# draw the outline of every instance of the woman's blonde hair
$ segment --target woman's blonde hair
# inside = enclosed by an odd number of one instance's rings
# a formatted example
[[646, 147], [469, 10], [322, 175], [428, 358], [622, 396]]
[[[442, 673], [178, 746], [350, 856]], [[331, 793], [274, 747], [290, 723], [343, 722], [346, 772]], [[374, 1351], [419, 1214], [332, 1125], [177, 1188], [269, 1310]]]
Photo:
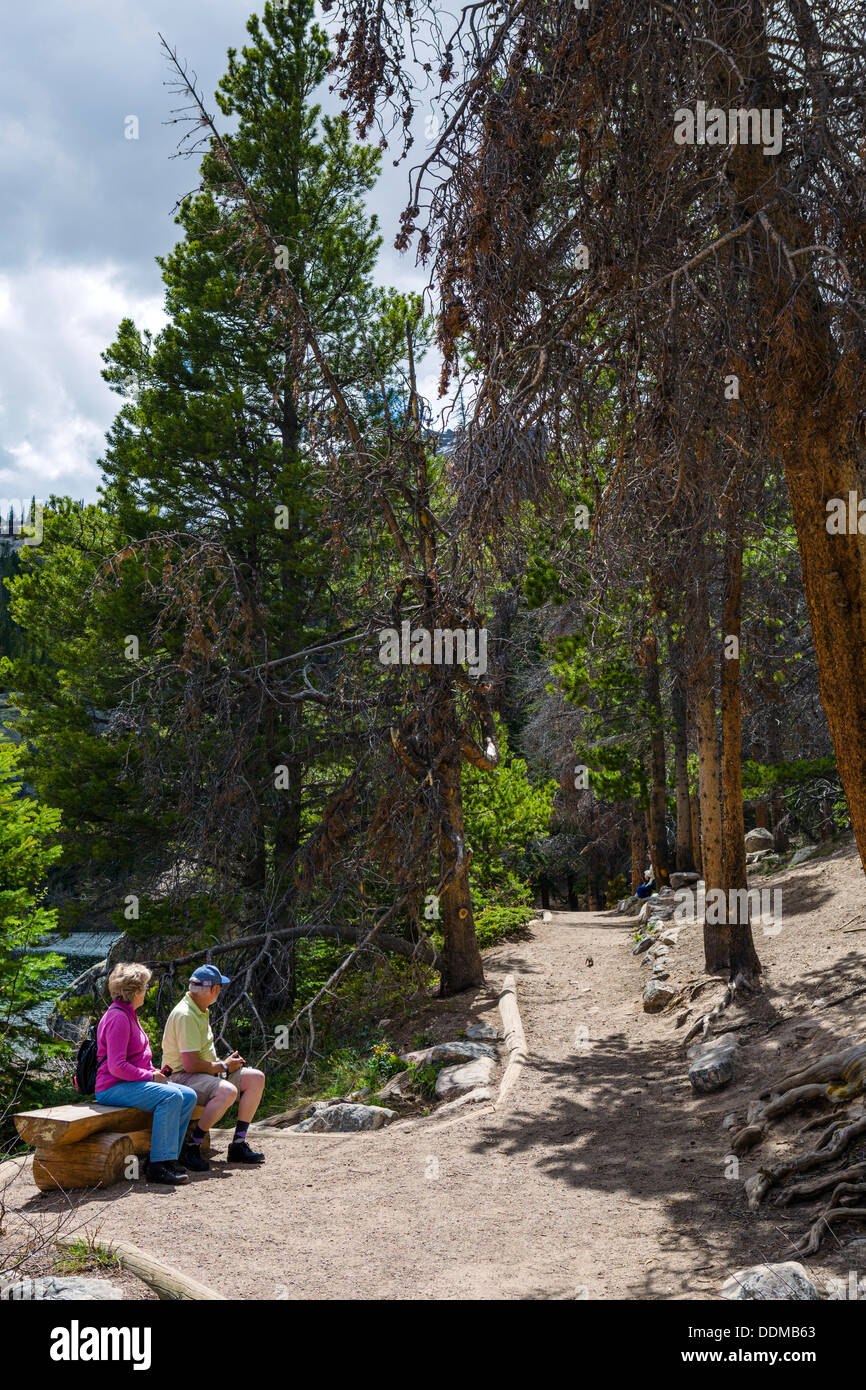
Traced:
[[143, 965], [135, 963], [123, 963], [116, 966], [112, 971], [108, 981], [108, 989], [113, 999], [118, 998], [131, 1003], [133, 999], [142, 989], [147, 987], [152, 977], [152, 972]]

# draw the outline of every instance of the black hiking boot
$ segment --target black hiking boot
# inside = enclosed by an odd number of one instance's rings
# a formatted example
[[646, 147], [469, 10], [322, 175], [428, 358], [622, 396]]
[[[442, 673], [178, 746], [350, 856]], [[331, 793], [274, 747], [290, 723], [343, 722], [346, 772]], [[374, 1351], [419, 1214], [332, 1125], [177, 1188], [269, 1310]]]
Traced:
[[182, 1148], [178, 1162], [186, 1169], [192, 1172], [199, 1172], [210, 1171], [210, 1162], [200, 1151], [200, 1146], [189, 1143]]
[[263, 1153], [254, 1152], [245, 1139], [241, 1141], [232, 1141], [229, 1145], [227, 1153], [227, 1161], [245, 1164], [259, 1164], [264, 1162], [265, 1157]]
[[145, 1175], [149, 1181], [167, 1185], [177, 1185], [189, 1182], [189, 1174], [182, 1170], [176, 1170], [167, 1162], [155, 1162], [147, 1159], [144, 1169]]

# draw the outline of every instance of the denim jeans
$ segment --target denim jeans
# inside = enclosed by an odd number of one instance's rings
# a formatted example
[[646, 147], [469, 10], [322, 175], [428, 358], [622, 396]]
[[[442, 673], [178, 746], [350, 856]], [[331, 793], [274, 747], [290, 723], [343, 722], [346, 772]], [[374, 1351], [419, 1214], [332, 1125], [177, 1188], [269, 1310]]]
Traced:
[[95, 1103], [138, 1108], [153, 1113], [150, 1159], [155, 1162], [177, 1159], [182, 1146], [191, 1114], [198, 1102], [196, 1094], [191, 1088], [169, 1082], [121, 1082], [96, 1094]]

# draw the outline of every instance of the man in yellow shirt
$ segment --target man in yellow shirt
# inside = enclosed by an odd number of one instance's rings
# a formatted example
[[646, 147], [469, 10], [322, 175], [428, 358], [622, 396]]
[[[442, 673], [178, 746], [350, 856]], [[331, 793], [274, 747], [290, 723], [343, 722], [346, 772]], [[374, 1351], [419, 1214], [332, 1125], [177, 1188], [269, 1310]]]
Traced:
[[188, 992], [171, 1013], [166, 1023], [162, 1040], [163, 1066], [171, 1068], [171, 1080], [195, 1091], [204, 1109], [177, 1162], [193, 1171], [206, 1171], [211, 1166], [201, 1153], [201, 1143], [210, 1127], [237, 1101], [238, 1120], [227, 1155], [229, 1161], [255, 1165], [264, 1161], [264, 1154], [253, 1152], [246, 1140], [248, 1126], [254, 1117], [263, 1093], [265, 1078], [262, 1072], [246, 1066], [243, 1058], [235, 1051], [222, 1062], [218, 1059], [207, 1010], [220, 995], [222, 986], [231, 982], [212, 964], [198, 967], [191, 977]]

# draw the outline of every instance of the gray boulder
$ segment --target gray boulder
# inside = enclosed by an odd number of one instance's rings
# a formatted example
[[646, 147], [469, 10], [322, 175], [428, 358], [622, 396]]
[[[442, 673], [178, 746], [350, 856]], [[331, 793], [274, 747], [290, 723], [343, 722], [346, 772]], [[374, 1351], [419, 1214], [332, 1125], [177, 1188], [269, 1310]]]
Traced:
[[643, 990], [643, 1008], [645, 1012], [652, 1013], [660, 1011], [673, 1000], [677, 992], [674, 986], [656, 978], [650, 978], [646, 983]]
[[796, 851], [790, 862], [791, 867], [797, 865], [811, 858], [817, 852], [817, 846], [816, 845], [806, 846]]
[[378, 1130], [394, 1118], [396, 1111], [382, 1107], [340, 1102], [330, 1105], [324, 1105], [316, 1110], [311, 1116], [300, 1123], [290, 1127], [293, 1132], [299, 1133], [322, 1132], [350, 1132]]
[[438, 1107], [434, 1113], [437, 1118], [452, 1113], [469, 1105], [480, 1102], [490, 1100], [492, 1096], [491, 1088], [484, 1086], [480, 1086]]
[[749, 853], [773, 848], [773, 835], [767, 828], [757, 827], [748, 832], [745, 837], [745, 850]]
[[393, 1099], [404, 1098], [411, 1088], [413, 1079], [412, 1069], [407, 1069], [393, 1076], [376, 1094], [377, 1099]]
[[494, 1061], [487, 1057], [481, 1057], [457, 1066], [446, 1067], [438, 1075], [434, 1092], [438, 1098], [450, 1098], [458, 1091], [486, 1087], [490, 1080], [494, 1067]]
[[650, 935], [644, 935], [635, 944], [632, 949], [632, 954], [637, 956], [648, 950], [654, 944], [655, 938]]
[[427, 1065], [438, 1062], [457, 1063], [482, 1058], [496, 1059], [497, 1055], [495, 1048], [488, 1043], [458, 1040], [453, 1042], [442, 1043], [423, 1049], [403, 1054], [400, 1059], [408, 1065], [422, 1064]]
[[122, 1300], [125, 1295], [117, 1286], [104, 1279], [75, 1276], [49, 1276], [8, 1282], [0, 1286], [0, 1301], [75, 1301], [92, 1300], [99, 1301]]
[[772, 1300], [813, 1301], [821, 1298], [821, 1293], [800, 1262], [791, 1261], [774, 1264], [762, 1264], [735, 1271], [720, 1288], [720, 1297], [729, 1300]]
[[697, 883], [699, 879], [699, 874], [691, 872], [673, 872], [670, 877], [671, 889], [676, 890]]
[[468, 1026], [465, 1031], [467, 1039], [475, 1041], [487, 1040], [496, 1041], [500, 1036], [499, 1031], [493, 1026], [487, 1023], [481, 1023]]
[[688, 1074], [688, 1079], [695, 1090], [701, 1094], [719, 1091], [731, 1082], [734, 1072], [734, 1058], [737, 1047], [737, 1041], [731, 1034], [699, 1044], [689, 1050], [689, 1055], [692, 1059]]

